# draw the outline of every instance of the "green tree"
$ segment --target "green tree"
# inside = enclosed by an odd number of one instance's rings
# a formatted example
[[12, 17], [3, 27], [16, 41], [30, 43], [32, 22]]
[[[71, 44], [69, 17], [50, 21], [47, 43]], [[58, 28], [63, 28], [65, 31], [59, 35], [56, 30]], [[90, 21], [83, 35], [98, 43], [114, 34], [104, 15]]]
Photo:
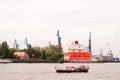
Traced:
[[63, 57], [63, 53], [62, 48], [60, 45], [52, 45], [48, 48], [46, 48], [46, 56], [47, 60], [49, 60], [53, 62], [57, 62]]
[[9, 49], [11, 54], [15, 54], [13, 53], [16, 52], [20, 51], [14, 48], [11, 48]]
[[2, 50], [2, 44], [0, 44], [0, 57], [1, 59], [3, 55]]
[[10, 48], [9, 50], [11, 55], [10, 57], [16, 59], [17, 59], [17, 56], [14, 55], [14, 52], [16, 52], [20, 51], [14, 48]]
[[41, 48], [37, 46], [35, 46], [34, 48], [33, 46], [34, 54], [38, 60], [39, 59], [40, 59], [42, 55]]
[[46, 51], [46, 59], [51, 61], [54, 62], [55, 62], [56, 58], [55, 55], [55, 51], [51, 49], [50, 49]]
[[6, 41], [5, 41], [3, 42], [2, 43], [2, 52], [3, 58], [11, 58], [12, 56], [12, 55], [9, 50], [9, 46], [8, 46]]
[[29, 56], [29, 57], [31, 60], [34, 56], [34, 50], [31, 45], [32, 44], [28, 44], [28, 47], [27, 52]]

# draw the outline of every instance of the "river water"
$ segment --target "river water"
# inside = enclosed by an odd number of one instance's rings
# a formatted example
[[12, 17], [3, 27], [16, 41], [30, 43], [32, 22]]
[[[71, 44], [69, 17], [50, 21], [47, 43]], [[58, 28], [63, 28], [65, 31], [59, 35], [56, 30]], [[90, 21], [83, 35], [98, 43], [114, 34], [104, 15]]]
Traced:
[[[120, 80], [120, 63], [84, 63], [86, 64], [82, 63], [65, 63], [61, 64], [45, 63], [0, 63], [0, 80]], [[56, 73], [55, 68], [55, 66], [77, 66], [80, 65], [86, 65], [90, 67], [89, 72], [87, 73]]]

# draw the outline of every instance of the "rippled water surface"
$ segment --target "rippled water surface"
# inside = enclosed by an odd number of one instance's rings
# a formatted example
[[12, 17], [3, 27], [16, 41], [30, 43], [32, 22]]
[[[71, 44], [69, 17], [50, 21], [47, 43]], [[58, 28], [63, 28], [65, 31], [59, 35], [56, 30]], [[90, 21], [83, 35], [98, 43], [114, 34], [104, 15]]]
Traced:
[[[46, 64], [42, 63], [30, 63], [32, 64], [26, 63], [7, 63], [9, 64], [5, 63], [7, 64], [0, 64], [0, 80], [120, 80], [120, 63], [87, 63], [85, 64], [81, 63], [83, 64], [77, 63], [71, 63], [57, 64], [49, 63], [51, 64], [45, 63]], [[86, 65], [90, 67], [89, 72], [87, 73], [56, 73], [55, 70], [55, 66], [72, 66], [70, 65], [75, 66], [82, 65]]]

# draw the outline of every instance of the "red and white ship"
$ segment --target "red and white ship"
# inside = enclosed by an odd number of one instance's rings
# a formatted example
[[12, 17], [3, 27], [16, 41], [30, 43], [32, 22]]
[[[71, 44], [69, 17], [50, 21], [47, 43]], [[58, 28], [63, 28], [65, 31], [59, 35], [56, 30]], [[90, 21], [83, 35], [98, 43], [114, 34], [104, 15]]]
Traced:
[[64, 52], [64, 61], [68, 61], [66, 62], [73, 61], [80, 61], [78, 62], [85, 61], [90, 61], [91, 59], [91, 53], [88, 51], [80, 44], [78, 43], [80, 42], [76, 41], [75, 42], [71, 44], [68, 48], [68, 52]]

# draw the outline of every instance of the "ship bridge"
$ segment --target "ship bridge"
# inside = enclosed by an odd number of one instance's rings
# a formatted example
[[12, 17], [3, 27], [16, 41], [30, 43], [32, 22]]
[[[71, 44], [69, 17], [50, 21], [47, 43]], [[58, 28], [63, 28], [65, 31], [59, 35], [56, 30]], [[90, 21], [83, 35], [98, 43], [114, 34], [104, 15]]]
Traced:
[[69, 44], [68, 51], [69, 52], [78, 52], [85, 51], [85, 49], [82, 44], [81, 44], [77, 41], [75, 41], [75, 42], [70, 45]]

